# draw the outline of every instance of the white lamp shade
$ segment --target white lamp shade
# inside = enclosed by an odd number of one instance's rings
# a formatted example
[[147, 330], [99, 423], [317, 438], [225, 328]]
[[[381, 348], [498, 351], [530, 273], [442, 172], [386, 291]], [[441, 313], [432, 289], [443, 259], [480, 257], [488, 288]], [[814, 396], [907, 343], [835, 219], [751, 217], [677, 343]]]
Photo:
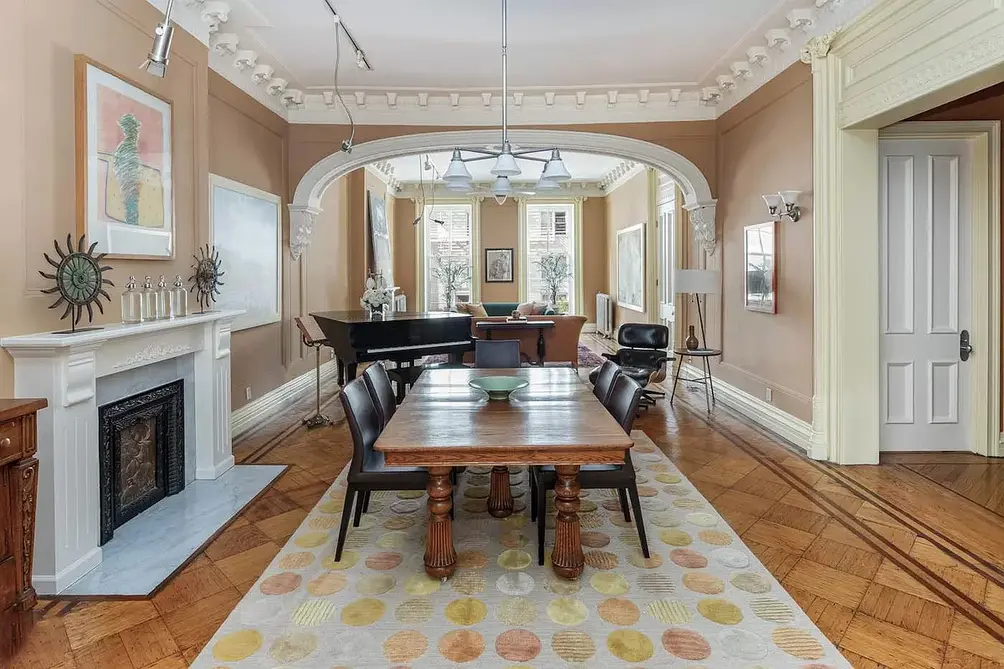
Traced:
[[558, 182], [542, 177], [536, 184], [534, 188], [535, 191], [548, 192], [558, 190], [562, 187]]
[[473, 185], [471, 182], [458, 180], [454, 181], [446, 182], [445, 189], [452, 192], [458, 192], [465, 193], [473, 190]]
[[504, 176], [499, 176], [492, 185], [492, 194], [497, 198], [510, 196], [513, 192], [509, 178]]
[[571, 179], [571, 175], [565, 166], [560, 156], [559, 150], [554, 149], [551, 157], [546, 164], [541, 178], [559, 182]]
[[469, 184], [472, 180], [472, 176], [466, 165], [463, 161], [459, 150], [455, 150], [448, 168], [443, 176], [443, 180], [447, 182], [461, 181]]
[[791, 204], [797, 204], [801, 191], [793, 190], [786, 190], [784, 191], [779, 191], [779, 195], [781, 199], [786, 205]]
[[516, 162], [515, 158], [512, 154], [510, 145], [506, 142], [501, 153], [498, 157], [494, 166], [491, 171], [494, 176], [501, 177], [507, 177], [516, 176], [521, 174], [521, 170]]
[[769, 208], [773, 209], [777, 209], [781, 207], [782, 203], [782, 197], [778, 194], [768, 194], [762, 196], [765, 202]]
[[676, 293], [681, 294], [716, 294], [720, 292], [721, 281], [720, 272], [716, 270], [676, 269], [673, 276], [673, 286]]

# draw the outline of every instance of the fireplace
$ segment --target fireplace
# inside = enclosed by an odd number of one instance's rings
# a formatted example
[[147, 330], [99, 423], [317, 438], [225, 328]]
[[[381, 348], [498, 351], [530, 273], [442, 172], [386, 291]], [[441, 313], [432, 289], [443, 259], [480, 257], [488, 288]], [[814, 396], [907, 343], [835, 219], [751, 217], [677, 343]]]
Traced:
[[100, 528], [100, 546], [111, 540], [115, 529], [168, 496], [176, 494], [185, 488], [184, 380], [178, 380], [98, 407], [99, 432]]

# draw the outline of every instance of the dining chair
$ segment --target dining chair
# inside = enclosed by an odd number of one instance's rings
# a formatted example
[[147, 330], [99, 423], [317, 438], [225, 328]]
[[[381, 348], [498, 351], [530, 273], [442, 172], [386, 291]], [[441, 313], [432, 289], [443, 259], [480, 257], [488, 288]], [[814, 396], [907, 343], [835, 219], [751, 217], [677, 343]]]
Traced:
[[593, 393], [601, 403], [605, 405], [613, 388], [615, 382], [622, 373], [618, 364], [610, 360], [606, 360], [600, 368], [593, 385]]
[[350, 382], [341, 390], [340, 397], [350, 430], [353, 442], [353, 452], [347, 475], [347, 485], [334, 561], [340, 561], [354, 500], [355, 506], [354, 526], [359, 526], [366, 498], [372, 490], [426, 490], [428, 476], [424, 469], [409, 467], [390, 467], [386, 465], [383, 453], [375, 450], [374, 445], [382, 429], [380, 413], [366, 382], [361, 378]]
[[389, 375], [383, 363], [378, 362], [367, 367], [362, 376], [378, 411], [380, 422], [381, 430], [385, 427], [395, 413], [397, 405], [397, 398]]
[[517, 368], [521, 366], [519, 340], [475, 340], [475, 368]]
[[[626, 451], [624, 465], [581, 465], [578, 480], [581, 489], [617, 489], [621, 509], [627, 522], [631, 521], [627, 498], [629, 494], [643, 555], [647, 560], [650, 556], [637, 487], [635, 470], [629, 451]], [[627, 376], [621, 375], [616, 378], [605, 406], [612, 416], [629, 435], [641, 401], [643, 389], [640, 384]], [[531, 467], [531, 519], [537, 522], [538, 538], [538, 563], [544, 565], [544, 551], [546, 504], [546, 492], [554, 487], [557, 477], [553, 466]]]

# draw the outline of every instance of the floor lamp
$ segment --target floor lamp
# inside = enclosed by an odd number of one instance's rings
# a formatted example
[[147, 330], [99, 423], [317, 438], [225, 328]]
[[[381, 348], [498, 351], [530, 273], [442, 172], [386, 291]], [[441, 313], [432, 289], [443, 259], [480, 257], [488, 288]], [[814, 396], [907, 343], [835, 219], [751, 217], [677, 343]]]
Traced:
[[681, 269], [674, 272], [674, 291], [678, 294], [693, 294], [696, 300], [701, 334], [701, 347], [707, 349], [705, 324], [701, 299], [702, 295], [719, 294], [721, 282], [720, 272], [715, 270]]

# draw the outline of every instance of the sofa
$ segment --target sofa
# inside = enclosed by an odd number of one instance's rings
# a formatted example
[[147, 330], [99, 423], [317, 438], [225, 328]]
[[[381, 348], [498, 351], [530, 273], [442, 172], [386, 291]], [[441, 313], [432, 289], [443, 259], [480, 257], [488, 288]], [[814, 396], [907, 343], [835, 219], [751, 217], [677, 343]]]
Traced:
[[[551, 315], [527, 316], [527, 320], [553, 320], [555, 327], [544, 330], [545, 349], [545, 363], [567, 363], [574, 367], [578, 368], [578, 345], [581, 331], [587, 320], [585, 316], [571, 315]], [[513, 331], [493, 331], [492, 336], [493, 340], [504, 339], [518, 339], [520, 343], [520, 351], [524, 361], [536, 361], [538, 330], [515, 330]], [[477, 329], [477, 322], [489, 320], [501, 321], [505, 319], [515, 307], [507, 310], [503, 316], [472, 317], [472, 335], [477, 338], [485, 338], [485, 333]], [[465, 358], [465, 362], [473, 362], [473, 354], [469, 353]], [[486, 311], [490, 312], [486, 303]]]
[[[495, 317], [500, 316], [508, 317], [520, 304], [516, 302], [483, 302], [482, 305], [489, 316]], [[552, 307], [548, 306], [544, 311], [544, 315], [554, 315], [555, 311]]]

